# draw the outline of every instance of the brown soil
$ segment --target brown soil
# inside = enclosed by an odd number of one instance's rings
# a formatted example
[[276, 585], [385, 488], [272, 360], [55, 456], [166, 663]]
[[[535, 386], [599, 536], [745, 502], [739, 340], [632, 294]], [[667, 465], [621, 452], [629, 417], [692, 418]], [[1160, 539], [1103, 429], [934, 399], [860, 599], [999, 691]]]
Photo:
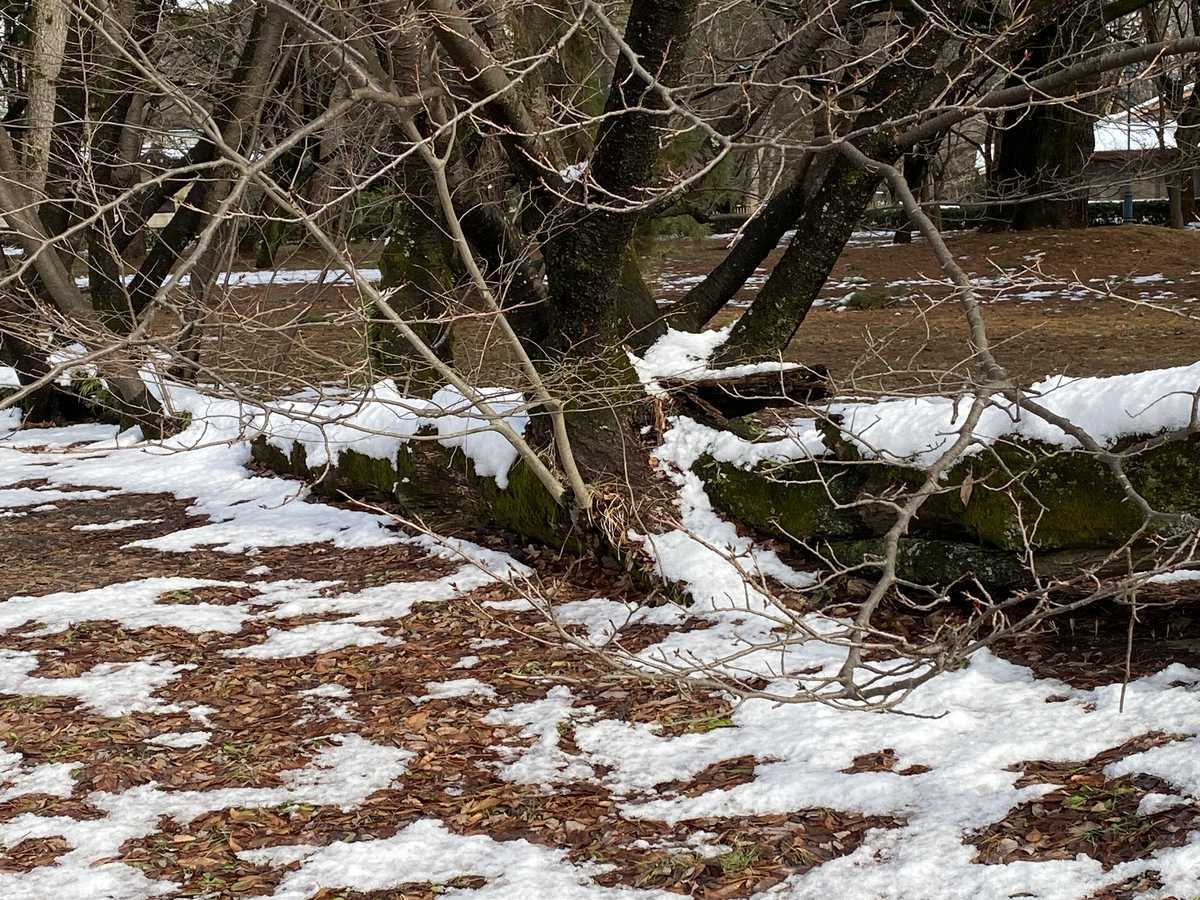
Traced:
[[1063, 763], [1030, 762], [1023, 765], [1016, 785], [1051, 784], [1058, 788], [1011, 810], [1004, 819], [966, 839], [979, 849], [975, 863], [1004, 864], [1016, 861], [1070, 860], [1082, 853], [1098, 860], [1106, 870], [1117, 863], [1149, 857], [1154, 851], [1184, 844], [1200, 822], [1200, 807], [1189, 802], [1147, 815], [1138, 815], [1139, 802], [1149, 793], [1173, 793], [1172, 787], [1160, 779], [1143, 774], [1113, 779], [1105, 777], [1105, 767], [1128, 756], [1177, 740], [1178, 736], [1149, 734], [1108, 750], [1086, 761]]
[[[1106, 375], [1196, 362], [1200, 331], [1200, 233], [1144, 225], [1071, 231], [1045, 231], [1011, 234], [955, 233], [946, 243], [971, 274], [994, 280], [1006, 272], [1008, 284], [984, 282], [985, 314], [997, 356], [1016, 378], [1030, 383], [1051, 374]], [[788, 349], [789, 359], [827, 366], [835, 378], [858, 390], [894, 390], [934, 385], [941, 379], [949, 390], [964, 373], [968, 354], [962, 313], [950, 298], [931, 248], [924, 240], [907, 245], [850, 246], [844, 251], [821, 298], [831, 302], [859, 290], [891, 305], [878, 309], [818, 307], [811, 312]], [[707, 271], [723, 254], [721, 242], [712, 240], [673, 243], [662, 260], [663, 271]], [[1164, 280], [1137, 284], [1128, 279], [1161, 274]], [[678, 300], [686, 291], [667, 287], [662, 296]], [[731, 308], [716, 321], [726, 323], [740, 314]], [[1046, 296], [1029, 299], [1031, 290]]]
[[[1200, 233], [1145, 225], [1007, 234], [952, 233], [946, 240], [965, 267], [979, 278], [993, 345], [1001, 362], [1021, 381], [1034, 382], [1050, 374], [1105, 375], [1195, 362], [1200, 327]], [[869, 241], [855, 240], [843, 253], [820, 299], [788, 348], [789, 359], [827, 366], [842, 388], [849, 391], [955, 390], [970, 370], [964, 324], [927, 242], [893, 246], [883, 237]], [[204, 324], [204, 366], [224, 379], [277, 393], [322, 380], [359, 385], [372, 377], [366, 365], [362, 297], [350, 286], [276, 284], [231, 290]], [[659, 241], [643, 262], [648, 281], [662, 301], [677, 301], [725, 255], [726, 241], [705, 239]], [[492, 329], [476, 320], [460, 327], [460, 368], [477, 371], [481, 354], [508, 362]], [[716, 324], [724, 324], [739, 316], [783, 251], [776, 250]], [[300, 249], [280, 259], [282, 268], [321, 268], [320, 254]], [[846, 308], [844, 300], [855, 293], [864, 304], [876, 308]], [[373, 265], [369, 248], [362, 248], [360, 264]], [[492, 364], [482, 377], [503, 378]], [[1156, 275], [1162, 279], [1139, 283], [1131, 279]]]

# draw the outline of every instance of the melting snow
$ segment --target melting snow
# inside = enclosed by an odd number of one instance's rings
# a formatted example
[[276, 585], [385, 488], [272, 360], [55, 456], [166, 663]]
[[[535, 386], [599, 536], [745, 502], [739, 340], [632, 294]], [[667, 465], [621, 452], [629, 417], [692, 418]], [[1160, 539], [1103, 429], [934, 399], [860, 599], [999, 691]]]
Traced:
[[207, 731], [179, 732], [164, 733], [148, 740], [148, 744], [176, 749], [189, 749], [208, 744], [212, 735]]
[[72, 526], [72, 530], [83, 531], [109, 531], [122, 530], [141, 525], [158, 523], [162, 519], [123, 519], [111, 521], [106, 523], [99, 523], [83, 524]]
[[427, 692], [424, 696], [415, 698], [414, 702], [419, 704], [433, 700], [472, 696], [478, 696], [486, 698], [496, 698], [496, 693], [494, 688], [473, 678], [464, 678], [438, 682], [429, 682], [424, 685]]
[[38, 655], [21, 651], [0, 649], [0, 693], [35, 696], [74, 697], [89, 709], [106, 716], [121, 716], [133, 712], [151, 712], [162, 713], [178, 711], [181, 707], [163, 703], [152, 696], [154, 691], [175, 679], [178, 673], [195, 667], [143, 659], [128, 663], [102, 663], [75, 677], [46, 678], [29, 675], [39, 664]]
[[304, 768], [282, 774], [283, 786], [268, 788], [231, 788], [207, 791], [164, 791], [152, 782], [118, 793], [93, 792], [85, 800], [104, 814], [101, 818], [84, 820], [24, 814], [0, 823], [0, 845], [11, 847], [29, 838], [63, 837], [71, 849], [54, 864], [23, 873], [0, 872], [0, 896], [33, 900], [55, 896], [64, 900], [139, 900], [173, 891], [175, 884], [150, 879], [140, 870], [114, 860], [123, 844], [156, 832], [163, 815], [184, 825], [204, 813], [236, 807], [274, 807], [289, 803], [336, 807], [348, 811], [360, 805], [370, 794], [387, 787], [403, 774], [410, 751], [373, 744], [354, 734], [332, 736], [332, 743], [318, 752]]
[[282, 658], [294, 658], [317, 653], [326, 653], [352, 646], [359, 647], [395, 643], [393, 639], [379, 629], [346, 622], [333, 621], [306, 624], [289, 629], [271, 629], [265, 641], [248, 647], [224, 651], [225, 656], [261, 659]]

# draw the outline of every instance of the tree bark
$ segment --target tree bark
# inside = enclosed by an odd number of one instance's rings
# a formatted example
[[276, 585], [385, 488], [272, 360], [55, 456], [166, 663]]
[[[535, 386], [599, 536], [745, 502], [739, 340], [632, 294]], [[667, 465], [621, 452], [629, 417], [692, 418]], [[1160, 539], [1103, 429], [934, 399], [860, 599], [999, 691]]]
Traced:
[[[999, 201], [987, 215], [992, 229], [1077, 228], [1087, 227], [1087, 191], [1082, 179], [1084, 167], [1094, 151], [1094, 117], [1089, 114], [1095, 102], [1086, 93], [1098, 83], [1096, 75], [1073, 84], [1074, 93], [1082, 98], [1068, 103], [1012, 107], [1002, 116], [998, 151], [988, 192]], [[1078, 53], [1091, 42], [1105, 20], [1098, 10], [1084, 6], [1065, 10], [1015, 51], [1020, 54], [1007, 86], [1016, 87], [1054, 69], [1057, 60]]]
[[69, 5], [65, 0], [37, 0], [32, 4], [30, 30], [30, 53], [26, 76], [28, 98], [24, 161], [27, 172], [27, 185], [34, 194], [40, 194], [45, 186], [49, 166], [51, 141], [57, 104], [58, 78], [63, 66], [68, 29]]
[[[635, 294], [622, 296], [619, 290], [630, 244], [639, 218], [637, 212], [583, 206], [561, 224], [555, 223], [552, 235], [544, 247], [551, 298], [549, 344], [559, 351], [571, 348], [585, 354], [618, 347], [645, 334], [644, 320], [657, 318]], [[645, 201], [659, 157], [658, 127], [667, 104], [659, 88], [636, 71], [624, 52], [617, 63], [588, 176], [605, 206]], [[624, 39], [643, 70], [654, 74], [660, 86], [669, 87], [677, 81], [696, 6], [695, 0], [633, 0]]]
[[784, 254], [750, 307], [736, 323], [729, 339], [720, 350], [719, 359], [725, 363], [780, 358], [810, 309], [876, 190], [880, 180], [839, 155], [818, 192], [797, 223], [795, 233]]
[[[909, 185], [915, 196], [920, 196], [930, 171], [932, 155], [936, 152], [940, 138], [934, 141], [921, 144], [911, 149], [904, 155], [903, 172], [905, 180]], [[906, 219], [905, 223], [893, 235], [893, 244], [906, 244], [912, 242], [912, 232], [915, 226], [911, 219]]]
[[[388, 293], [389, 302], [421, 338], [443, 360], [453, 362], [453, 330], [447, 298], [454, 288], [455, 252], [445, 237], [438, 216], [435, 199], [429, 196], [432, 185], [421, 185], [420, 162], [413, 166], [394, 211], [393, 225], [380, 258], [381, 288]], [[386, 321], [372, 321], [369, 337], [372, 361], [380, 372], [394, 378], [405, 395], [429, 397], [442, 385], [440, 378], [414, 351], [409, 342]]]
[[988, 215], [988, 219], [1014, 231], [1041, 228], [1081, 228], [1087, 226], [1087, 192], [1081, 182], [1083, 169], [1094, 150], [1094, 119], [1084, 112], [1064, 105], [1038, 107], [1006, 114], [1005, 129], [1002, 133], [991, 193], [1001, 199], [1033, 198], [1027, 201], [998, 204]]

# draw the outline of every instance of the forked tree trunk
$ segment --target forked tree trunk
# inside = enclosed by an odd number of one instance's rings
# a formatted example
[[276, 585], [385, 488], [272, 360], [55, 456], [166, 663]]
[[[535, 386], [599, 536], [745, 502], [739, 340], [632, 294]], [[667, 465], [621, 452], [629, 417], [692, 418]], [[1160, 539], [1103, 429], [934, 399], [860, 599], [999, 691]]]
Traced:
[[[548, 330], [539, 365], [560, 386], [567, 403], [566, 424], [574, 455], [584, 479], [626, 499], [618, 518], [632, 526], [638, 515], [632, 508], [661, 499], [662, 492], [649, 461], [649, 447], [644, 432], [650, 415], [625, 349], [661, 332], [663, 325], [631, 252], [639, 212], [581, 206], [572, 208], [565, 221], [553, 224], [551, 237], [543, 247], [550, 293]], [[606, 207], [644, 201], [655, 178], [661, 149], [659, 133], [667, 98], [622, 53], [617, 61], [587, 177]], [[671, 86], [678, 80], [697, 4], [694, 0], [633, 0], [623, 38], [643, 70], [653, 73], [659, 85]], [[544, 416], [537, 423], [547, 429]]]

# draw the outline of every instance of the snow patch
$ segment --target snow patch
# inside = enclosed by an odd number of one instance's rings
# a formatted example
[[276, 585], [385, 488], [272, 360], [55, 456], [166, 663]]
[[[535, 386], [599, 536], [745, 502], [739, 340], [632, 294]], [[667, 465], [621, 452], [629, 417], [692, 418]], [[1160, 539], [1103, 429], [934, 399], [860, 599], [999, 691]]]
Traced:
[[288, 629], [271, 629], [263, 642], [247, 647], [223, 651], [224, 656], [259, 659], [276, 659], [293, 658], [331, 652], [349, 647], [360, 647], [396, 643], [397, 641], [378, 628], [368, 627], [348, 622], [336, 621], [311, 623]]
[[76, 677], [46, 678], [29, 675], [39, 664], [38, 655], [22, 651], [0, 649], [0, 692], [25, 696], [71, 697], [80, 701], [83, 706], [104, 716], [117, 717], [134, 712], [166, 713], [180, 711], [178, 706], [161, 702], [152, 696], [156, 690], [175, 679], [178, 673], [195, 668], [191, 665], [162, 662], [146, 659], [125, 663], [101, 663]]
[[189, 749], [205, 745], [211, 740], [211, 734], [206, 731], [193, 731], [191, 732], [171, 732], [162, 734], [145, 741], [149, 744], [175, 749]]

